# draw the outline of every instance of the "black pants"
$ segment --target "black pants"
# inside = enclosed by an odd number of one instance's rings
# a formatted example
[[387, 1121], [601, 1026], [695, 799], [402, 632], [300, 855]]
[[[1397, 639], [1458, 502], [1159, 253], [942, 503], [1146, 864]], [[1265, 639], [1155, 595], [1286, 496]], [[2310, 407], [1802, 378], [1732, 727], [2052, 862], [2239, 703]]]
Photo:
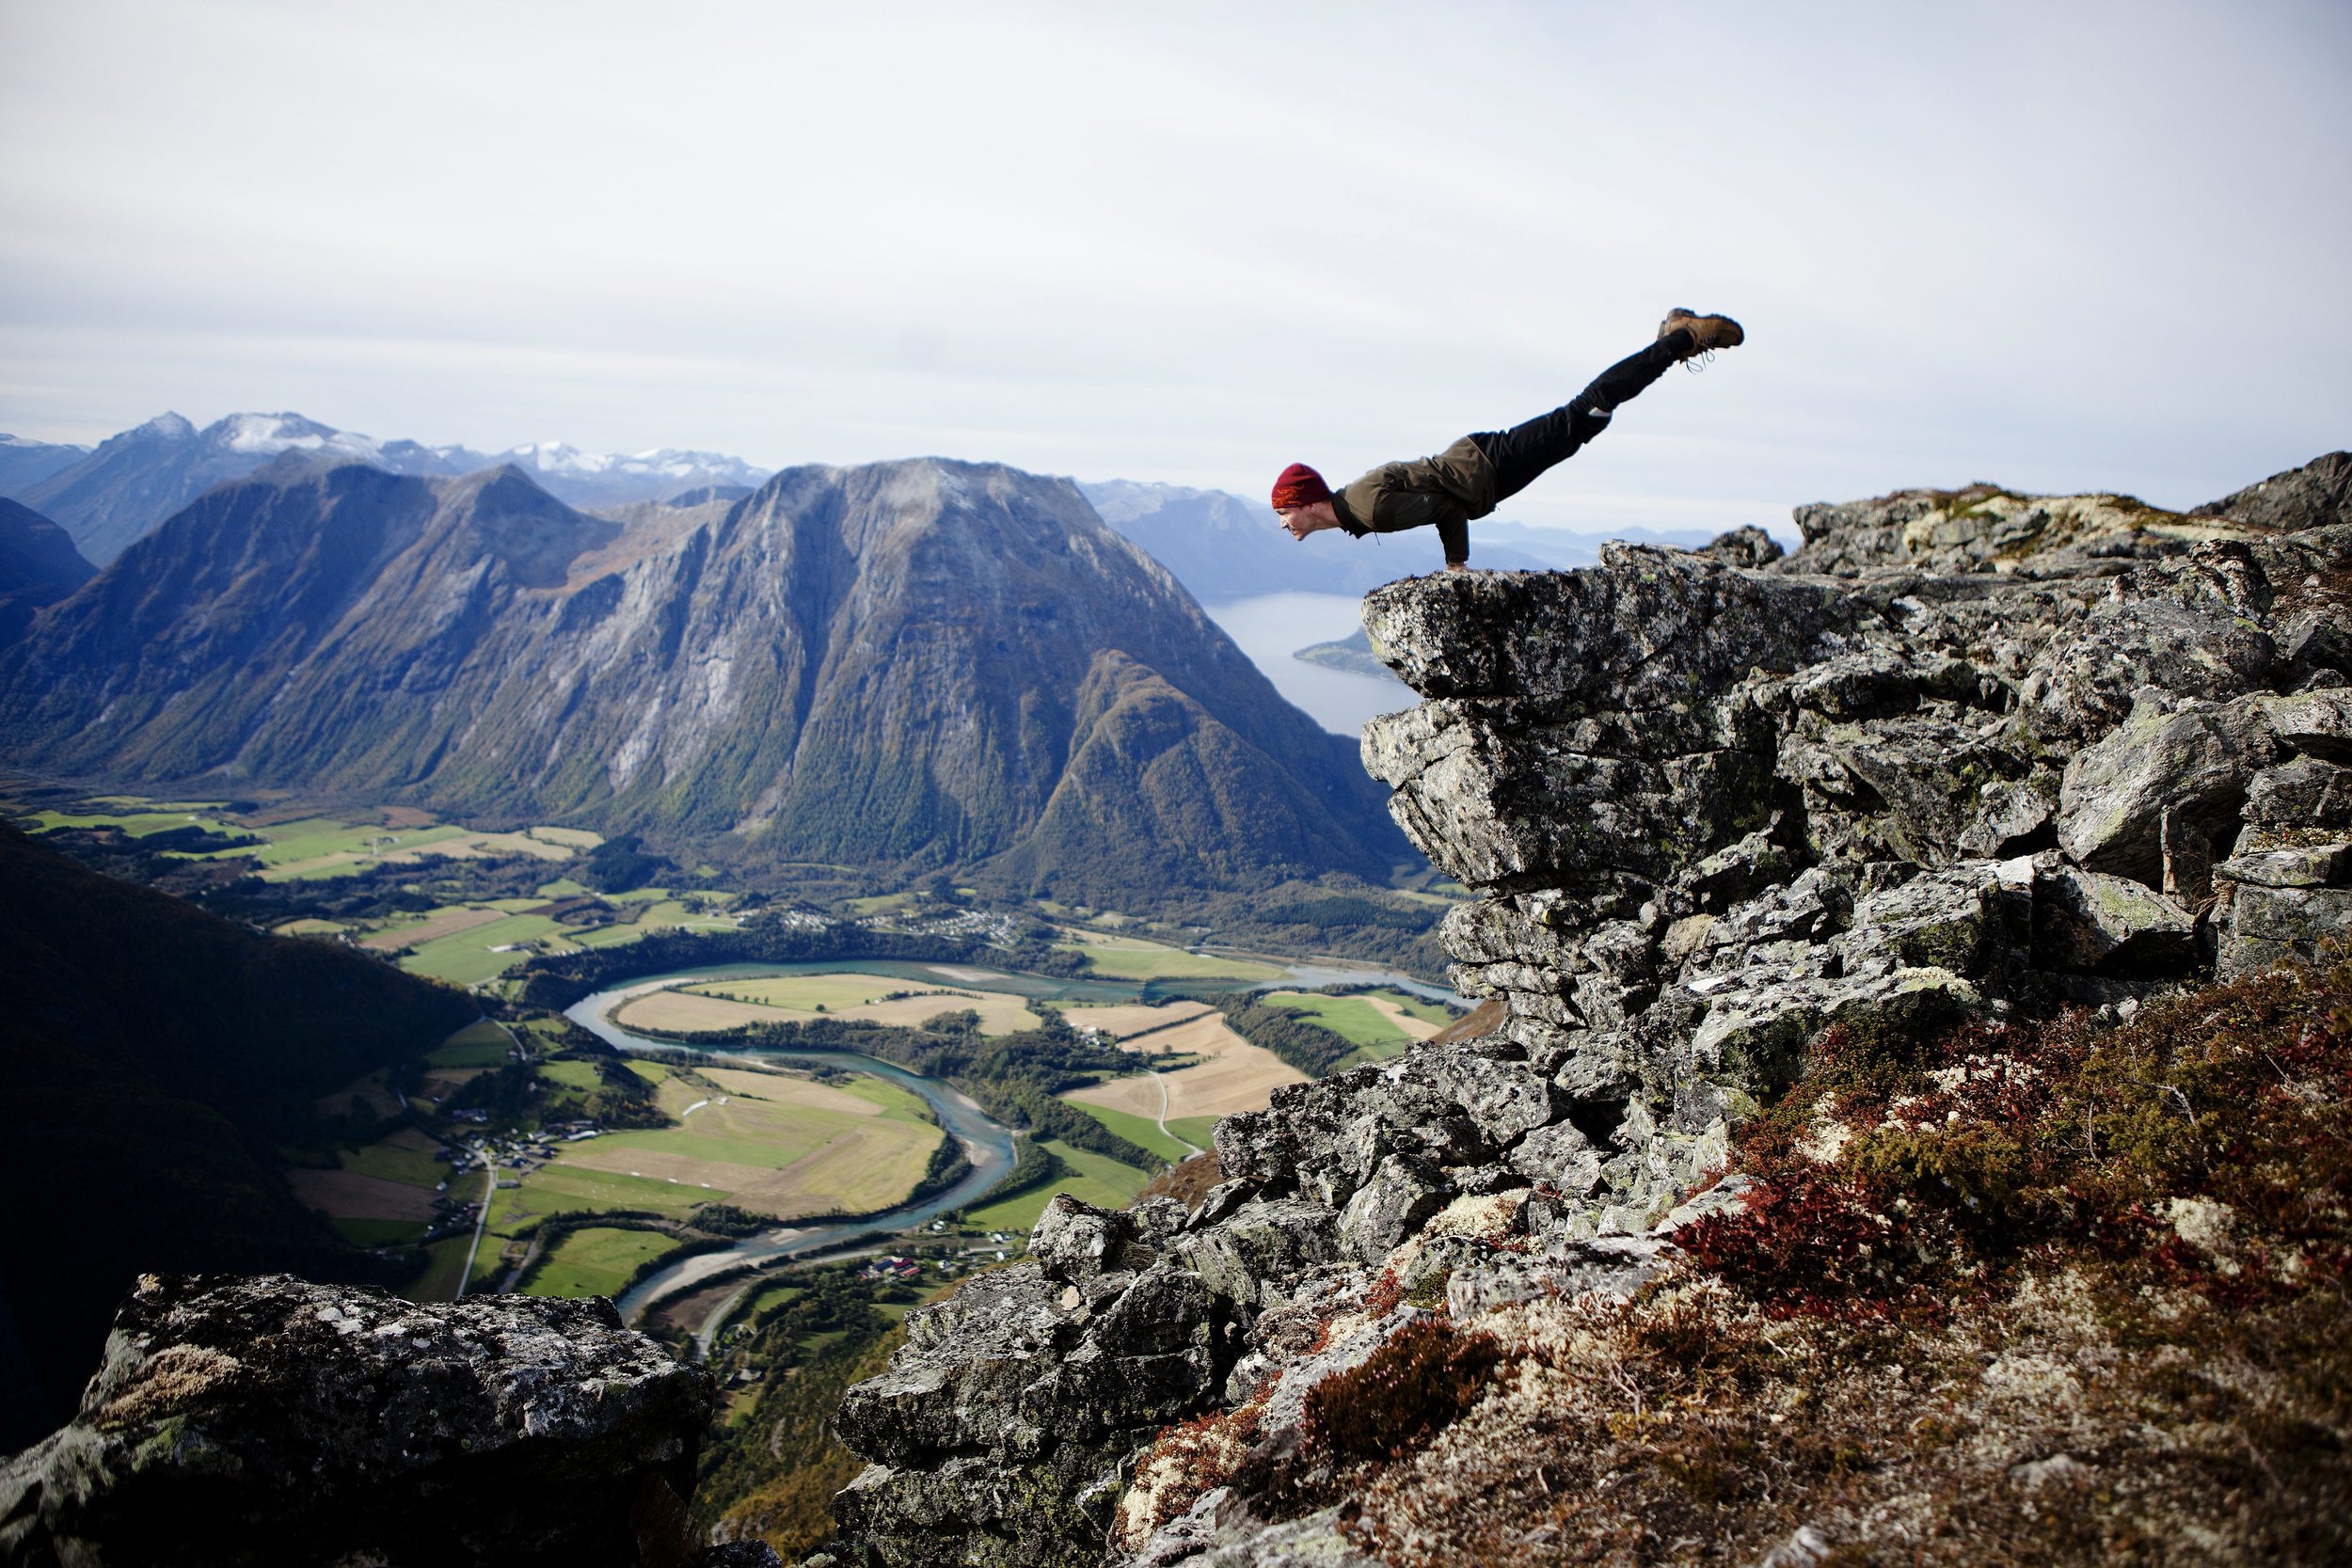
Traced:
[[1608, 425], [1612, 411], [1650, 386], [1669, 368], [1688, 356], [1692, 346], [1689, 332], [1680, 329], [1612, 366], [1567, 404], [1507, 430], [1473, 434], [1471, 437], [1495, 466], [1498, 475], [1498, 502], [1521, 491], [1550, 467], [1566, 459]]

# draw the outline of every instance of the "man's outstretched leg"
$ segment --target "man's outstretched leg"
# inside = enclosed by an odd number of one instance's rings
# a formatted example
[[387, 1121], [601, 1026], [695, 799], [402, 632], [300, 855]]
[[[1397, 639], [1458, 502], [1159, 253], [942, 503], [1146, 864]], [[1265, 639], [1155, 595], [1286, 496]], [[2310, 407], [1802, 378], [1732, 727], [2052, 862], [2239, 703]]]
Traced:
[[1677, 309], [1662, 322], [1658, 339], [1645, 349], [1611, 366], [1567, 404], [1507, 430], [1476, 434], [1471, 436], [1497, 469], [1497, 502], [1518, 493], [1547, 470], [1570, 456], [1608, 425], [1613, 410], [1648, 388], [1673, 365], [1718, 348], [1738, 346], [1745, 336], [1736, 321], [1718, 315], [1703, 316]]

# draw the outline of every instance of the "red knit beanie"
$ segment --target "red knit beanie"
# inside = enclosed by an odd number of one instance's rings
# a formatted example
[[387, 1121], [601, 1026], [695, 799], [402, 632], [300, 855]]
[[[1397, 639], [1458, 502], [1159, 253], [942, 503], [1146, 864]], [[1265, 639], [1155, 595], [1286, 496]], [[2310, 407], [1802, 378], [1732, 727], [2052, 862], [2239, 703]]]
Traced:
[[1332, 493], [1322, 476], [1314, 468], [1295, 462], [1283, 470], [1273, 486], [1271, 506], [1278, 512], [1298, 509], [1330, 499]]

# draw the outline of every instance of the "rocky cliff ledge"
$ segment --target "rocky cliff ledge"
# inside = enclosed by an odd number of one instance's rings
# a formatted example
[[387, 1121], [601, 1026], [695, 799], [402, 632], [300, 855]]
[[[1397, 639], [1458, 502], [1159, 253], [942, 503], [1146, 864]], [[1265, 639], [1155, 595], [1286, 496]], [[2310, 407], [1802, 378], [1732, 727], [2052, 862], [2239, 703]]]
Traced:
[[[122, 1309], [75, 1421], [0, 1467], [0, 1561], [32, 1565], [202, 1565], [561, 1563], [684, 1568], [703, 1555], [691, 1542], [684, 1509], [712, 1400], [707, 1378], [621, 1323], [609, 1301], [504, 1297], [425, 1307], [363, 1289], [314, 1285], [288, 1276], [146, 1276]], [[731, 1548], [742, 1568], [775, 1560], [763, 1548]]]
[[[2324, 1556], [2344, 1546], [2342, 1400], [2206, 1390], [2201, 1358], [2249, 1362], [2244, 1344], [2197, 1351], [2177, 1329], [2226, 1298], [2297, 1345], [2341, 1338], [2344, 1165], [2334, 1050], [2348, 1025], [2297, 981], [2249, 981], [2189, 1022], [2257, 1019], [2195, 1064], [2159, 1065], [2196, 1034], [2160, 998], [2297, 958], [2352, 928], [2352, 457], [2341, 452], [2187, 515], [2113, 497], [2030, 498], [1981, 487], [1799, 510], [1805, 546], [1788, 560], [1753, 529], [1699, 554], [1615, 546], [1596, 569], [1559, 574], [1442, 574], [1382, 587], [1364, 605], [1375, 648], [1427, 701], [1370, 726], [1363, 752], [1408, 834], [1475, 895], [1445, 926], [1459, 986], [1505, 1004], [1499, 1032], [1289, 1089], [1216, 1132], [1222, 1181], [1194, 1209], [1161, 1198], [1115, 1214], [1057, 1198], [1022, 1262], [916, 1318], [891, 1370], [850, 1394], [836, 1425], [871, 1465], [839, 1498], [835, 1564], [1221, 1564], [1676, 1560], [1810, 1563], [2081, 1526], [2050, 1558], [2193, 1543], [2199, 1559]], [[2224, 1184], [2205, 1139], [2233, 1093], [2284, 1148], [2265, 1196]], [[2141, 1362], [2170, 1367], [2204, 1437], [2117, 1401]], [[2321, 1515], [2311, 1546], [2245, 1522], [2265, 1486], [2287, 1516]], [[2138, 1302], [2170, 1327], [2116, 1330], [2112, 1301]], [[2334, 1453], [2314, 1481], [2288, 1454]]]

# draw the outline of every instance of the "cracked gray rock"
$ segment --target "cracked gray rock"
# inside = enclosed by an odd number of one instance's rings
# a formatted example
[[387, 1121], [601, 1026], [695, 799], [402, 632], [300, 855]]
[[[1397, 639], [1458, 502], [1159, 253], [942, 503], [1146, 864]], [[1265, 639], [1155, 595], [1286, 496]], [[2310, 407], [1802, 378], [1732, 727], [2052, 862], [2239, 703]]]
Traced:
[[294, 1562], [454, 1564], [547, 1560], [619, 1565], [691, 1560], [682, 1525], [713, 1393], [707, 1376], [622, 1324], [610, 1301], [503, 1296], [424, 1306], [362, 1288], [316, 1285], [289, 1276], [147, 1276], [122, 1307], [75, 1420], [0, 1467], [0, 1557], [12, 1563], [257, 1565]]
[[[1918, 492], [1797, 512], [1805, 546], [1780, 561], [1737, 536], [1697, 554], [1613, 545], [1584, 572], [1438, 574], [1377, 589], [1363, 609], [1375, 647], [1425, 701], [1367, 725], [1362, 754], [1406, 832], [1472, 894], [1441, 927], [1457, 988], [1502, 1005], [1496, 1032], [1276, 1091], [1266, 1110], [1226, 1117], [1214, 1134], [1223, 1182], [1192, 1212], [1112, 1215], [1058, 1201], [1040, 1224], [1031, 1264], [986, 1276], [912, 1326], [908, 1350], [843, 1406], [842, 1433], [876, 1465], [839, 1502], [842, 1562], [1093, 1563], [1104, 1560], [1113, 1503], [1157, 1423], [1254, 1406], [1260, 1449], [1295, 1441], [1306, 1389], [1429, 1305], [1458, 1320], [1555, 1291], [1626, 1294], [1671, 1265], [1677, 1227], [1740, 1198], [1741, 1177], [1692, 1193], [1726, 1162], [1732, 1130], [1792, 1079], [1829, 1028], [1924, 1028], [1974, 1010], [2005, 1016], [2143, 997], [2165, 986], [2310, 958], [2352, 928], [2352, 671], [2344, 668], [2352, 547], [2340, 454], [2190, 516], [2117, 498]], [[1252, 1461], [1113, 1562], [1139, 1565], [1356, 1561], [1336, 1516], [1271, 1517]]]

